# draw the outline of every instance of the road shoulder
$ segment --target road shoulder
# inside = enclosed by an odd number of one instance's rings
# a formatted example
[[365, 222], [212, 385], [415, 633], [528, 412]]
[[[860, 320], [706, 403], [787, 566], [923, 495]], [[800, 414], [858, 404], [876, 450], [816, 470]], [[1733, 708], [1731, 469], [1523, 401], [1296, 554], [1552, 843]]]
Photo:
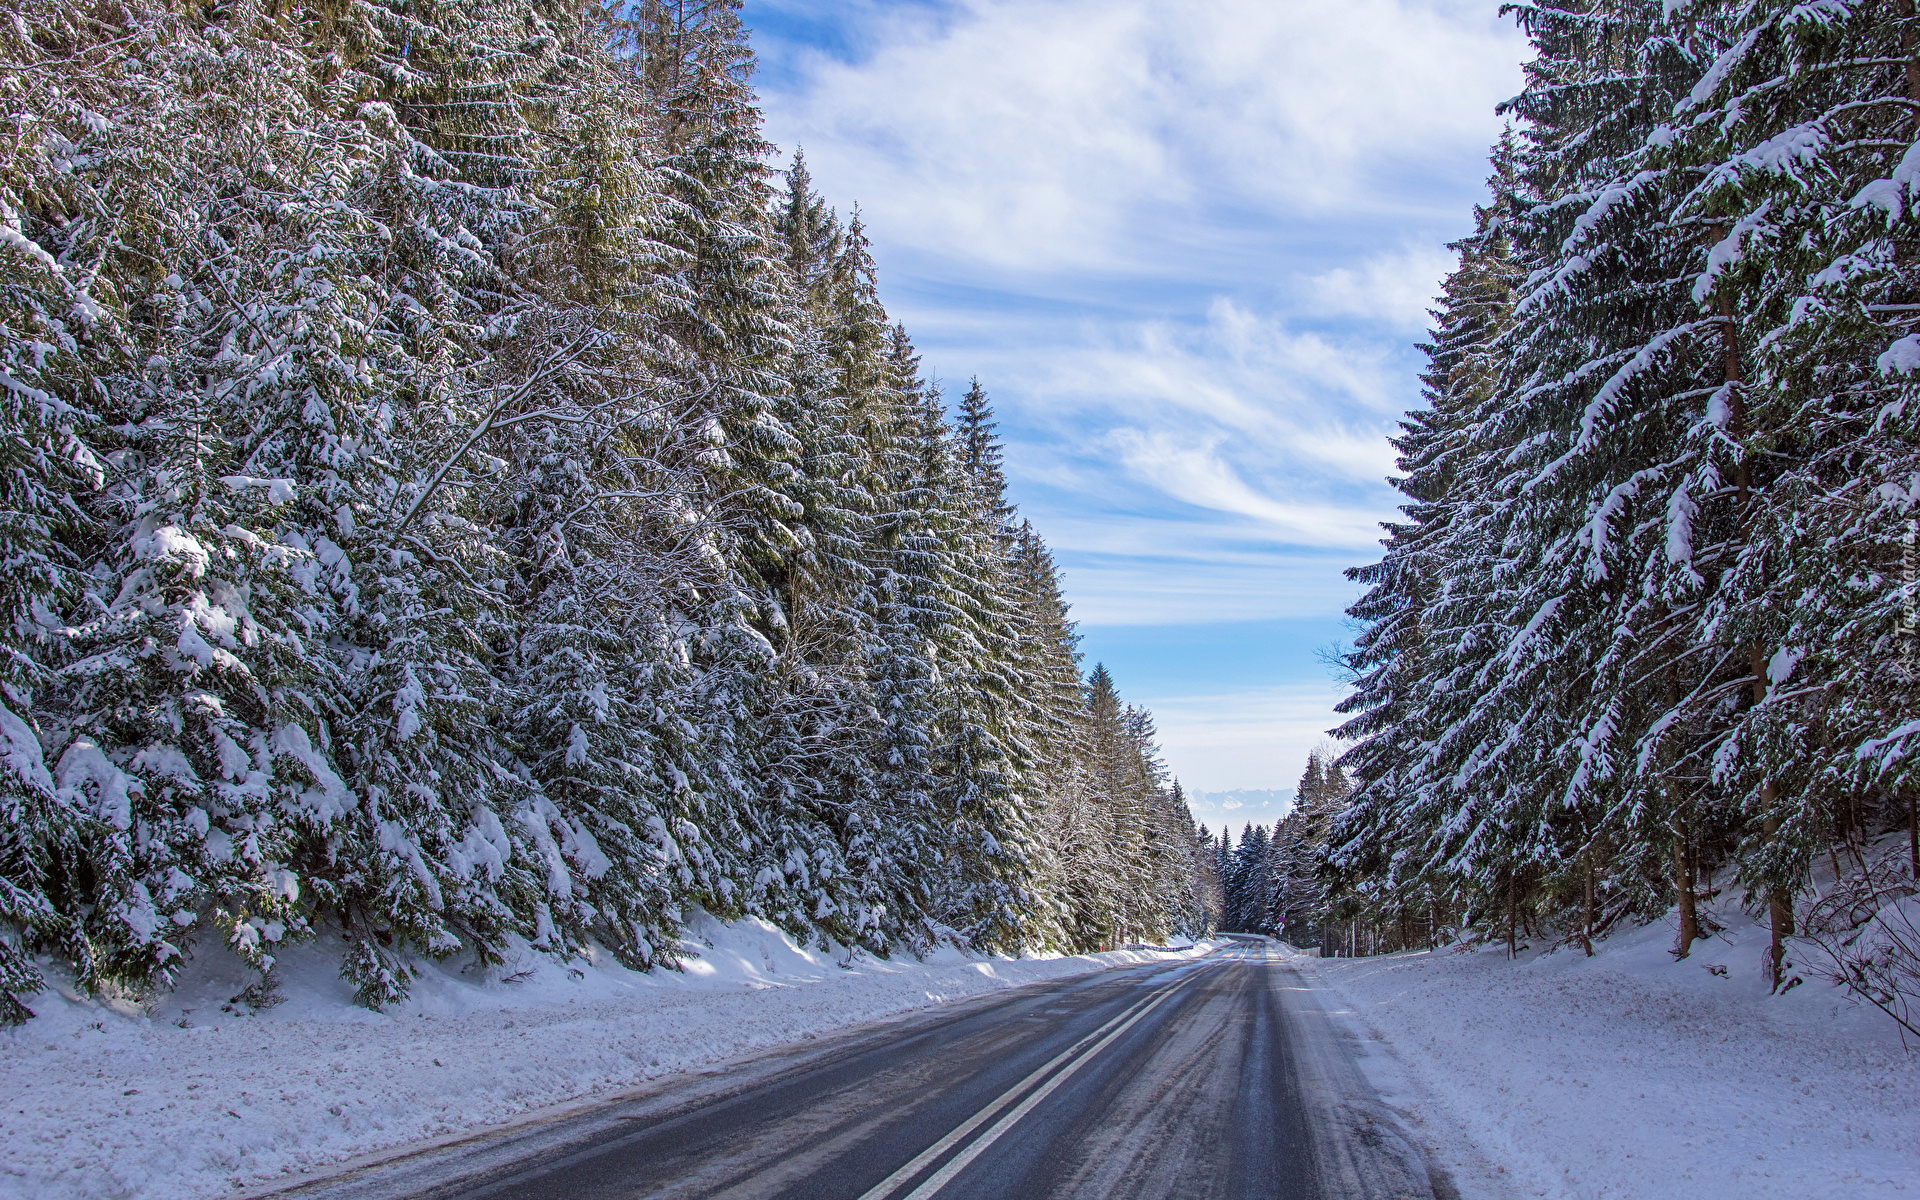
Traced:
[[1282, 956], [1269, 977], [1280, 1004], [1315, 1153], [1316, 1174], [1327, 1200], [1453, 1200], [1455, 1193], [1445, 1172], [1432, 1171], [1429, 1152], [1408, 1130], [1405, 1114], [1385, 1102], [1361, 1062], [1368, 1052], [1326, 990], [1301, 971], [1301, 959], [1276, 945], [1272, 952]]

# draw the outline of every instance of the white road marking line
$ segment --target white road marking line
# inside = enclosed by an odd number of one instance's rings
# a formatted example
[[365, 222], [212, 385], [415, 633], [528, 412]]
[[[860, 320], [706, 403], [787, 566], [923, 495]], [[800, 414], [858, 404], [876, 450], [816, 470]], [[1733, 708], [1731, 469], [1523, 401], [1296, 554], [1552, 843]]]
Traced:
[[1107, 1046], [1176, 991], [1177, 984], [1159, 993], [1154, 999], [1054, 1076], [907, 1196], [904, 1200], [928, 1200], [1017, 1123], [1027, 1113]]
[[861, 1196], [858, 1200], [881, 1200], [907, 1179], [911, 1177], [1009, 1104], [1026, 1088], [1123, 1021], [1141, 1011], [1153, 998], [1147, 998], [1117, 1015], [1098, 1029], [1082, 1038], [1030, 1074], [999, 1097]]
[[863, 1195], [858, 1200], [885, 1200], [894, 1190], [1010, 1104], [1024, 1090], [1069, 1059], [1074, 1060], [962, 1152], [903, 1200], [927, 1200], [1061, 1083], [1180, 987], [1184, 979], [1177, 980], [1114, 1018], [1038, 1068], [1013, 1087]]

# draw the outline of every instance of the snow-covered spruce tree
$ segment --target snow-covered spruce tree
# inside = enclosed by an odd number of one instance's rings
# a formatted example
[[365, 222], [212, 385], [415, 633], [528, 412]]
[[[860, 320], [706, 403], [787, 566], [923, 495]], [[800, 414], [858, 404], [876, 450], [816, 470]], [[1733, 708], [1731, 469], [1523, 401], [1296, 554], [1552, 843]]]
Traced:
[[1033, 757], [1025, 784], [1033, 809], [1033, 891], [1046, 907], [1035, 915], [1039, 943], [1051, 947], [1085, 949], [1092, 945], [1071, 932], [1078, 924], [1074, 913], [1092, 909], [1085, 896], [1099, 876], [1093, 861], [1105, 848], [1087, 777], [1087, 713], [1082, 701], [1079, 640], [1063, 596], [1057, 563], [1031, 523], [1022, 520], [1014, 539], [1012, 564], [1025, 631], [1017, 646], [1024, 675], [1030, 682], [1021, 711]]
[[1235, 930], [1238, 896], [1233, 870], [1233, 837], [1230, 825], [1224, 824], [1213, 847], [1215, 875], [1220, 881], [1222, 901], [1220, 928], [1224, 930]]
[[315, 896], [350, 940], [345, 969], [365, 1003], [383, 1005], [406, 995], [406, 953], [444, 956], [465, 948], [489, 960], [513, 931], [549, 943], [556, 907], [576, 929], [583, 919], [572, 880], [605, 873], [605, 859], [587, 828], [558, 814], [519, 758], [510, 738], [517, 628], [507, 605], [513, 533], [504, 522], [518, 484], [497, 451], [510, 430], [567, 406], [594, 335], [559, 318], [534, 317], [507, 264], [537, 223], [547, 162], [559, 146], [539, 131], [569, 81], [561, 50], [590, 36], [577, 5], [369, 5], [356, 84], [382, 97], [360, 111], [391, 143], [383, 162], [365, 177], [360, 204], [392, 237], [363, 270], [382, 285], [380, 391], [363, 403], [310, 409], [302, 420], [333, 461], [315, 465], [332, 528], [300, 534], [329, 572], [320, 579], [342, 609], [328, 646], [346, 682], [347, 705], [324, 726], [324, 741], [353, 799], [333, 811]]
[[544, 135], [551, 150], [540, 181], [541, 214], [508, 249], [516, 300], [497, 355], [538, 355], [559, 344], [569, 357], [564, 391], [501, 418], [498, 431], [474, 450], [499, 467], [511, 517], [502, 522], [515, 563], [508, 585], [517, 613], [512, 680], [514, 752], [533, 786], [518, 819], [548, 890], [529, 913], [535, 944], [565, 952], [591, 937], [636, 968], [675, 961], [686, 897], [714, 891], [721, 878], [697, 823], [690, 781], [702, 778], [702, 758], [683, 710], [697, 701], [684, 636], [702, 591], [728, 582], [713, 560], [714, 518], [698, 506], [706, 423], [674, 405], [672, 391], [657, 387], [660, 365], [675, 353], [658, 328], [659, 301], [681, 259], [658, 239], [668, 207], [663, 180], [647, 156], [656, 132], [640, 77], [630, 61], [592, 50], [627, 34], [622, 24], [588, 20], [561, 49], [569, 69], [544, 82], [569, 100], [546, 114]]
[[1236, 849], [1235, 873], [1240, 887], [1240, 919], [1245, 932], [1272, 933], [1270, 914], [1275, 885], [1270, 831], [1264, 826], [1251, 826]]
[[1098, 664], [1085, 683], [1090, 800], [1099, 816], [1108, 857], [1101, 873], [1102, 886], [1090, 898], [1094, 904], [1075, 919], [1082, 931], [1097, 933], [1105, 944], [1164, 939], [1181, 922], [1195, 920], [1195, 872], [1191, 818], [1182, 807], [1178, 814], [1171, 812], [1172, 796], [1164, 764], [1159, 759], [1151, 717], [1144, 710], [1122, 703], [1110, 672]]
[[1217, 905], [1213, 890], [1210, 861], [1204, 856], [1199, 839], [1199, 829], [1186, 802], [1184, 789], [1177, 779], [1172, 779], [1157, 807], [1160, 843], [1155, 847], [1162, 859], [1164, 883], [1161, 894], [1169, 930], [1174, 934], [1196, 939], [1209, 935], [1216, 926]]
[[[1218, 849], [1216, 840], [1203, 824], [1194, 829], [1193, 846], [1195, 884], [1200, 911], [1192, 937], [1208, 936], [1221, 928], [1225, 906], [1224, 886], [1217, 868]], [[1183, 808], [1187, 808], [1187, 796], [1176, 778], [1173, 797]]]
[[1320, 867], [1332, 820], [1348, 803], [1348, 785], [1339, 764], [1317, 750], [1311, 753], [1288, 813], [1273, 828], [1270, 848], [1272, 891], [1267, 917], [1272, 934], [1301, 947], [1319, 944], [1330, 912]]
[[1247, 910], [1248, 880], [1247, 872], [1248, 860], [1242, 849], [1254, 840], [1254, 827], [1250, 822], [1244, 825], [1237, 846], [1229, 825], [1222, 833], [1223, 873], [1225, 896], [1225, 915], [1222, 928], [1236, 932], [1251, 932], [1251, 921]]
[[894, 555], [900, 524], [912, 520], [896, 497], [911, 458], [909, 382], [896, 371], [896, 344], [878, 300], [873, 265], [857, 221], [844, 231], [809, 188], [803, 162], [796, 161], [775, 220], [799, 306], [787, 322], [795, 331], [792, 384], [781, 413], [800, 444], [797, 475], [789, 486], [803, 510], [790, 526], [796, 542], [785, 577], [787, 690], [775, 714], [801, 757], [780, 800], [793, 807], [787, 823], [826, 840], [804, 852], [818, 887], [799, 919], [881, 952], [899, 939], [919, 935], [925, 916], [927, 802], [930, 786], [922, 751], [926, 714], [915, 634], [902, 609], [888, 602], [900, 592]]
[[[1538, 912], [1592, 914], [1594, 887], [1648, 913], [1672, 894], [1691, 899], [1692, 866], [1684, 852], [1716, 810], [1701, 751], [1730, 677], [1724, 657], [1699, 647], [1691, 623], [1720, 537], [1718, 480], [1734, 457], [1706, 417], [1724, 380], [1712, 313], [1702, 314], [1684, 279], [1704, 252], [1693, 234], [1662, 219], [1690, 183], [1647, 139], [1711, 64], [1707, 24], [1696, 20], [1682, 38], [1652, 4], [1524, 6], [1516, 11], [1540, 52], [1511, 111], [1525, 119], [1510, 221], [1514, 257], [1529, 270], [1504, 329], [1488, 343], [1502, 366], [1465, 414], [1466, 444], [1451, 466], [1438, 602], [1427, 603], [1422, 643], [1436, 652], [1420, 672], [1435, 683], [1417, 718], [1429, 726], [1411, 776], [1392, 785], [1422, 810], [1411, 825], [1437, 834], [1398, 867], [1407, 879], [1443, 871], [1480, 924], [1498, 914], [1510, 935]], [[1335, 859], [1357, 864], [1367, 844], [1342, 822]], [[1376, 776], [1357, 758], [1359, 813], [1378, 796]]]
[[1176, 797], [1176, 787], [1160, 754], [1157, 729], [1151, 712], [1139, 705], [1128, 705], [1126, 724], [1140, 775], [1146, 815], [1146, 861], [1150, 880], [1144, 906], [1158, 941], [1173, 933], [1194, 935], [1201, 922], [1198, 866], [1193, 857], [1194, 823], [1184, 801]]
[[418, 955], [497, 959], [517, 935], [558, 956], [599, 946], [638, 968], [675, 961], [687, 908], [768, 915], [796, 933], [863, 945], [1087, 946], [1192, 923], [1194, 831], [1163, 783], [1147, 714], [1116, 708], [1118, 755], [1097, 767], [1059, 582], [1037, 536], [1014, 529], [984, 393], [975, 388], [956, 438], [902, 331], [888, 328], [863, 233], [838, 223], [795, 168], [783, 203], [771, 195], [736, 5], [360, 1], [341, 6], [122, 7], [102, 17], [29, 2], [3, 31], [20, 131], [0, 161], [6, 543], [0, 903], [0, 1017], [17, 1020], [40, 980], [29, 953], [63, 953], [83, 986], [163, 987], [191, 938], [213, 930], [263, 972], [284, 940], [335, 928], [362, 1001], [398, 1001]]
[[1795, 901], [1817, 859], [1841, 844], [1857, 858], [1870, 837], [1914, 818], [1905, 745], [1916, 709], [1910, 641], [1913, 586], [1913, 428], [1906, 410], [1914, 361], [1910, 209], [1920, 78], [1913, 5], [1890, 2], [1801, 7], [1766, 3], [1741, 6], [1709, 76], [1675, 112], [1669, 153], [1699, 173], [1674, 220], [1705, 230], [1712, 247], [1692, 289], [1720, 317], [1727, 381], [1726, 436], [1740, 445], [1738, 547], [1701, 619], [1702, 636], [1745, 658], [1748, 697], [1713, 762], [1715, 780], [1741, 821], [1728, 839], [1743, 882], [1771, 919], [1773, 982], [1782, 985], [1785, 939], [1795, 932]]
[[698, 823], [721, 857], [722, 873], [702, 902], [722, 916], [749, 911], [784, 920], [806, 912], [815, 850], [833, 851], [774, 801], [786, 798], [799, 747], [765, 724], [783, 688], [776, 638], [785, 641], [783, 593], [796, 540], [789, 526], [805, 509], [788, 493], [798, 474], [799, 443], [777, 413], [792, 331], [780, 318], [787, 302], [770, 221], [765, 144], [747, 78], [753, 64], [735, 2], [641, 4], [630, 9], [633, 56], [656, 117], [669, 204], [660, 237], [678, 256], [663, 280], [661, 321], [674, 353], [661, 367], [660, 384], [675, 412], [699, 427], [707, 443], [697, 459], [706, 468], [695, 501], [726, 534], [707, 543], [723, 582], [701, 593], [688, 646], [701, 683], [687, 718], [707, 756], [704, 777], [690, 782]]
[[103, 832], [70, 790], [56, 791], [36, 715], [39, 698], [55, 686], [65, 649], [58, 616], [85, 587], [75, 546], [87, 521], [72, 499], [102, 484], [102, 464], [88, 444], [97, 392], [92, 377], [103, 367], [122, 369], [136, 349], [115, 316], [114, 293], [63, 255], [86, 231], [63, 232], [64, 214], [96, 208], [95, 197], [112, 183], [83, 171], [60, 171], [57, 162], [89, 133], [86, 119], [99, 108], [114, 108], [120, 91], [107, 82], [66, 76], [74, 60], [99, 64], [107, 53], [77, 26], [75, 15], [50, 6], [32, 15], [47, 22], [37, 37], [22, 24], [0, 29], [0, 46], [9, 65], [0, 88], [17, 120], [29, 122], [0, 155], [0, 434], [4, 434], [0, 550], [0, 734], [5, 740], [5, 770], [0, 772], [0, 1024], [15, 1024], [31, 1014], [22, 1001], [44, 985], [31, 952], [58, 947], [91, 962], [86, 934], [73, 930], [74, 894], [64, 875]]
[[1024, 737], [1023, 702], [1030, 686], [1019, 661], [1021, 611], [1016, 601], [1018, 583], [1009, 555], [1012, 534], [996, 515], [1004, 506], [1004, 491], [992, 476], [974, 473], [964, 453], [966, 431], [948, 426], [936, 390], [925, 389], [915, 438], [923, 521], [917, 550], [928, 558], [921, 602], [943, 615], [930, 647], [939, 680], [936, 716], [929, 729], [931, 759], [935, 773], [934, 808], [942, 837], [935, 916], [958, 937], [980, 945], [1018, 947], [1029, 939], [1032, 807], [1023, 787], [1031, 752]]
[[[1426, 770], [1428, 754], [1440, 743], [1446, 702], [1432, 694], [1439, 679], [1438, 658], [1451, 652], [1483, 655], [1498, 642], [1497, 624], [1469, 625], [1436, 639], [1437, 623], [1488, 617], [1463, 603], [1485, 577], [1468, 582], [1459, 559], [1465, 534], [1490, 506], [1473, 502], [1475, 423], [1494, 388], [1499, 367], [1491, 346], [1509, 327], [1516, 274], [1509, 231], [1518, 184], [1515, 144], [1509, 132], [1493, 153], [1492, 203], [1476, 208], [1476, 232], [1451, 245], [1461, 264], [1445, 281], [1422, 383], [1429, 408], [1408, 414], [1393, 444], [1398, 451], [1406, 522], [1388, 523], [1382, 561], [1347, 573], [1370, 589], [1349, 613], [1365, 625], [1346, 663], [1355, 687], [1339, 711], [1357, 714], [1336, 732], [1353, 743], [1343, 760], [1360, 779], [1360, 788], [1341, 811], [1339, 870], [1342, 886], [1376, 908], [1392, 908], [1417, 890], [1450, 891], [1453, 881], [1444, 856], [1435, 856], [1430, 840], [1444, 822], [1447, 800], [1436, 794]], [[1316, 781], [1312, 757], [1295, 804], [1303, 807]]]
[[1335, 824], [1331, 883], [1376, 920], [1434, 890], [1472, 925], [1513, 936], [1542, 918], [1586, 944], [1621, 916], [1679, 912], [1678, 955], [1704, 931], [1695, 903], [1707, 876], [1730, 865], [1773, 929], [1772, 975], [1779, 986], [1797, 899], [1816, 860], [1912, 821], [1905, 741], [1911, 734], [1911, 432], [1905, 425], [1912, 362], [1905, 238], [1920, 72], [1909, 5], [1534, 5], [1517, 10], [1540, 52], [1513, 112], [1525, 121], [1514, 163], [1448, 287], [1431, 353], [1430, 412], [1411, 417], [1403, 443], [1412, 525], [1394, 527], [1358, 616], [1372, 624], [1355, 657], [1355, 798]]
[[1096, 665], [1084, 684], [1083, 700], [1088, 720], [1088, 785], [1101, 855], [1095, 885], [1085, 911], [1077, 915], [1076, 925], [1106, 948], [1135, 938], [1129, 922], [1139, 914], [1133, 898], [1146, 888], [1145, 858], [1138, 852], [1145, 838], [1145, 819], [1135, 790], [1137, 772], [1131, 758], [1124, 720], [1124, 707], [1111, 676], [1102, 663]]
[[876, 392], [864, 423], [875, 496], [872, 535], [867, 557], [874, 577], [875, 618], [869, 641], [867, 686], [879, 722], [867, 749], [875, 780], [875, 803], [859, 817], [849, 849], [875, 894], [876, 926], [887, 939], [919, 947], [928, 945], [943, 837], [938, 834], [937, 778], [932, 749], [939, 708], [939, 669], [931, 646], [954, 617], [942, 584], [948, 566], [941, 535], [947, 517], [941, 497], [921, 473], [930, 390], [920, 376], [919, 359], [903, 327], [886, 330], [884, 388]]
[[[823, 262], [792, 263], [808, 242], [806, 229], [775, 229], [788, 244], [786, 259], [797, 270], [787, 295], [798, 297], [809, 273], [819, 278], [808, 303], [792, 305], [780, 315], [792, 336], [788, 386], [777, 399], [775, 414], [794, 439], [793, 473], [777, 486], [795, 505], [792, 517], [774, 524], [790, 542], [776, 567], [770, 557], [762, 576], [772, 585], [778, 621], [767, 633], [777, 652], [775, 682], [760, 734], [769, 770], [761, 785], [770, 858], [779, 864], [777, 879], [763, 867], [755, 891], [782, 923], [802, 936], [812, 923], [836, 930], [848, 941], [887, 905], [872, 890], [873, 878], [853, 878], [844, 853], [872, 813], [876, 791], [866, 751], [876, 725], [865, 685], [865, 655], [870, 645], [874, 610], [873, 577], [861, 553], [870, 539], [872, 497], [851, 426], [853, 406], [869, 397], [848, 395], [853, 361], [874, 356], [872, 331], [848, 337], [841, 316], [851, 298], [840, 284], [839, 254]], [[794, 183], [804, 188], [804, 172], [794, 172]]]
[[1691, 623], [1726, 534], [1719, 483], [1731, 463], [1708, 420], [1724, 380], [1713, 315], [1703, 313], [1684, 280], [1703, 252], [1694, 233], [1661, 219], [1692, 180], [1659, 161], [1649, 136], [1710, 65], [1709, 32], [1697, 20], [1684, 35], [1651, 4], [1610, 8], [1598, 30], [1588, 14], [1539, 13], [1522, 21], [1543, 51], [1515, 110], [1529, 121], [1521, 172], [1528, 201], [1514, 215], [1520, 258], [1531, 268], [1500, 349], [1511, 355], [1493, 401], [1511, 405], [1483, 454], [1503, 453], [1501, 536], [1507, 552], [1496, 579], [1512, 587], [1505, 675], [1479, 711], [1527, 716], [1501, 731], [1500, 749], [1458, 782], [1468, 786], [1486, 770], [1504, 793], [1475, 826], [1513, 829], [1509, 861], [1478, 872], [1481, 895], [1504, 908], [1508, 941], [1539, 911], [1596, 924], [1595, 891], [1650, 915], [1677, 895], [1682, 906], [1681, 953], [1697, 931], [1689, 923], [1694, 869], [1685, 851], [1718, 812], [1699, 752], [1712, 733], [1729, 672], [1724, 657], [1700, 646]]
[[[342, 680], [319, 651], [334, 612], [310, 584], [323, 564], [300, 527], [334, 526], [325, 498], [301, 488], [313, 474], [286, 469], [317, 410], [343, 395], [359, 398], [374, 380], [368, 329], [380, 298], [352, 259], [374, 233], [349, 195], [380, 137], [363, 122], [313, 111], [314, 71], [304, 31], [243, 12], [205, 23], [163, 10], [121, 9], [113, 22], [70, 29], [76, 47], [112, 42], [49, 94], [61, 118], [38, 131], [60, 158], [87, 164], [58, 187], [52, 173], [22, 180], [27, 242], [92, 266], [84, 336], [69, 343], [71, 379], [84, 378], [101, 424], [102, 478], [69, 499], [87, 517], [64, 548], [87, 564], [87, 588], [62, 597], [63, 685], [39, 702], [62, 792], [92, 812], [91, 832], [59, 858], [64, 908], [82, 919], [68, 946], [81, 985], [162, 983], [180, 956], [181, 940], [205, 916], [259, 967], [271, 967], [271, 943], [302, 925], [300, 849], [346, 799], [324, 752], [324, 717], [339, 710]], [[37, 11], [32, 27], [53, 38], [60, 19]], [[120, 58], [130, 41], [153, 53]]]

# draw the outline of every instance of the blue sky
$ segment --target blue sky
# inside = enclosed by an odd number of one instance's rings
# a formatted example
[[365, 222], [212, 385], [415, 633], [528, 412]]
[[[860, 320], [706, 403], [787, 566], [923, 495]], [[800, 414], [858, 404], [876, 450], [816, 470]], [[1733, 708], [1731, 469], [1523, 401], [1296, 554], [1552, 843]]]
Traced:
[[[1127, 698], [1155, 710], [1168, 763], [1191, 791], [1288, 788], [1333, 723], [1339, 687], [1315, 651], [1349, 636], [1341, 612], [1357, 593], [1340, 572], [1376, 557], [1377, 522], [1393, 514], [1389, 433], [1398, 414], [1417, 403], [1423, 311], [1450, 263], [1442, 244], [1466, 231], [1500, 124], [1493, 105], [1518, 89], [1525, 46], [1493, 4], [1430, 0], [890, 0], [748, 0], [768, 136], [786, 151], [803, 144], [818, 188], [845, 214], [857, 203], [880, 261], [883, 300], [952, 394], [979, 374], [1001, 418], [1013, 498], [1056, 550], [1090, 663], [1106, 661]], [[1224, 813], [1197, 803], [1196, 816], [1216, 827]]]

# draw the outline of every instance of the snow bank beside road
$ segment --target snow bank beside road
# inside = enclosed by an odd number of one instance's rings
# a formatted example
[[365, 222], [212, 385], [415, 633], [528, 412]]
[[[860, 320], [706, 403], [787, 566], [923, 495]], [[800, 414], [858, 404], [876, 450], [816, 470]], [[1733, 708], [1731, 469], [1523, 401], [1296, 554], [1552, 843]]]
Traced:
[[222, 1010], [248, 976], [223, 950], [206, 950], [182, 984], [145, 1013], [49, 991], [35, 999], [36, 1018], [0, 1042], [0, 1198], [170, 1200], [216, 1194], [377, 1150], [500, 1122], [539, 1108], [637, 1084], [864, 1021], [1007, 987], [1122, 965], [1202, 955], [1213, 946], [1035, 959], [972, 959], [948, 950], [920, 962], [808, 950], [762, 921], [705, 922], [684, 973], [635, 974], [609, 961], [568, 967], [534, 951], [478, 977], [429, 964], [409, 1003], [378, 1014], [352, 1006], [330, 946], [298, 947], [282, 958], [286, 1002], [255, 1017]]
[[1808, 1197], [1920, 1197], [1920, 1144], [1914, 1136], [1920, 1104], [1920, 1056], [1903, 1050], [1895, 1023], [1814, 978], [1781, 996], [1770, 996], [1762, 973], [1767, 931], [1736, 911], [1714, 913], [1728, 928], [1677, 963], [1670, 958], [1673, 930], [1662, 923], [1608, 940], [1591, 960], [1574, 948], [1507, 961], [1503, 950], [1294, 961], [1343, 1003], [1371, 1081], [1410, 1121], [1466, 1196], [1524, 1195], [1587, 1200], [1804, 1200]]

